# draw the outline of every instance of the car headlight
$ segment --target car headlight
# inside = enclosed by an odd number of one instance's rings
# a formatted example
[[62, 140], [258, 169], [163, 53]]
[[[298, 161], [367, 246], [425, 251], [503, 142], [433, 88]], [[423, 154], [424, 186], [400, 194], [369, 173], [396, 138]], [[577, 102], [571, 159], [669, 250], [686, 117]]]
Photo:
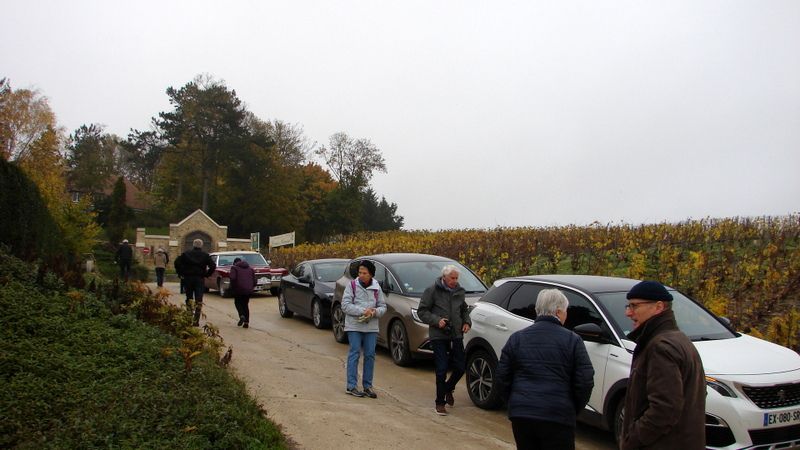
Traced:
[[411, 311], [412, 318], [417, 322], [423, 324], [425, 324], [425, 322], [420, 319], [418, 315], [417, 309], [412, 308]]
[[720, 381], [708, 376], [705, 377], [707, 387], [713, 389], [721, 395], [725, 397], [733, 398], [737, 398], [737, 396], [733, 390], [729, 387]]

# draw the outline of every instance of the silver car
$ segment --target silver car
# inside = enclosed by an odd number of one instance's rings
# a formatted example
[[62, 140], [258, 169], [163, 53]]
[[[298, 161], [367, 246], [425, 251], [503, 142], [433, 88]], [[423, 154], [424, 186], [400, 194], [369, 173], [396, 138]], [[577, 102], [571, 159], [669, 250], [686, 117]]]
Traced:
[[387, 311], [379, 320], [378, 344], [389, 349], [394, 363], [401, 366], [409, 365], [415, 356], [432, 356], [432, 350], [428, 337], [428, 325], [422, 322], [417, 315], [417, 310], [422, 294], [441, 274], [441, 270], [445, 265], [452, 264], [459, 268], [459, 282], [466, 292], [466, 300], [469, 305], [473, 304], [486, 292], [486, 286], [472, 271], [454, 260], [439, 256], [415, 253], [388, 253], [360, 257], [350, 261], [343, 276], [337, 281], [331, 306], [332, 327], [335, 339], [341, 343], [347, 342], [347, 336], [344, 330], [344, 314], [341, 310], [341, 302], [345, 287], [356, 275], [359, 262], [363, 260], [371, 260], [376, 266], [375, 279], [379, 282], [386, 297]]

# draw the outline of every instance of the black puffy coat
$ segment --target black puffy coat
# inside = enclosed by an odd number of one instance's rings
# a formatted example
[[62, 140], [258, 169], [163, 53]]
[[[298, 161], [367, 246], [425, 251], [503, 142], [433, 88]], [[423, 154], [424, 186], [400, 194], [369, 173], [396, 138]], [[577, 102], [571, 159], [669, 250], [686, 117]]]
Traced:
[[533, 325], [512, 334], [503, 349], [497, 369], [497, 379], [501, 395], [508, 400], [508, 418], [522, 418], [553, 422], [572, 427], [576, 426], [576, 415], [584, 408], [592, 393], [594, 371], [583, 341], [577, 334], [563, 327], [555, 316], [539, 316]]

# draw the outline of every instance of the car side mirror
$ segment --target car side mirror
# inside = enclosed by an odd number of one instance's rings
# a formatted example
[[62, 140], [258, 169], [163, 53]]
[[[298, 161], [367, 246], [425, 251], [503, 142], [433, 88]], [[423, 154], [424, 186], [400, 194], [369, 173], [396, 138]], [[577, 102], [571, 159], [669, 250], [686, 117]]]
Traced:
[[379, 283], [380, 287], [384, 294], [388, 294], [390, 290], [389, 289], [386, 282], [384, 281], [379, 281]]
[[598, 324], [594, 323], [583, 323], [585, 324], [577, 325], [572, 330], [582, 338], [587, 341], [604, 343], [608, 341], [608, 337], [604, 334], [602, 328]]
[[311, 275], [310, 274], [306, 274], [302, 276], [297, 280], [303, 283], [312, 283]]

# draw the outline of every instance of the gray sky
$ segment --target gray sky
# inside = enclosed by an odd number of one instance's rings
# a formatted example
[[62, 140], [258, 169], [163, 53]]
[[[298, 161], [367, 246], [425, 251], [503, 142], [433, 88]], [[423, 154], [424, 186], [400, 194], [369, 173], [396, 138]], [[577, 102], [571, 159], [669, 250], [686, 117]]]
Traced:
[[435, 229], [676, 221], [692, 218], [787, 214], [800, 211], [800, 0], [536, 1], [226, 1], [0, 1], [0, 77], [9, 77], [14, 88], [38, 88], [48, 97], [61, 125], [71, 131], [85, 123], [103, 123], [108, 131], [125, 137], [130, 128], [149, 129], [150, 118], [169, 108], [165, 88], [182, 86], [203, 72], [225, 81], [258, 117], [301, 124], [309, 138], [324, 145], [335, 131], [371, 139], [383, 152], [389, 171], [372, 180], [377, 192], [398, 205], [407, 229]]

